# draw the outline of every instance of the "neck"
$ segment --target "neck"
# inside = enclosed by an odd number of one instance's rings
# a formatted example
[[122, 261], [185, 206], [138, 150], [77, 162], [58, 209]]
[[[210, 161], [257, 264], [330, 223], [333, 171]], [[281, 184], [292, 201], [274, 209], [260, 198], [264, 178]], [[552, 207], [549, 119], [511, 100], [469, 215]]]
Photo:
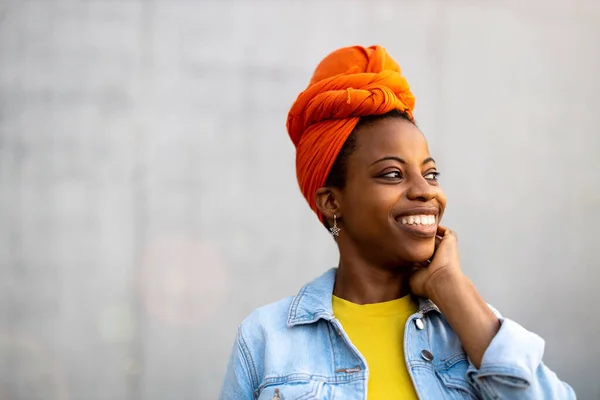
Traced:
[[402, 267], [392, 268], [373, 265], [356, 254], [344, 256], [344, 252], [341, 252], [340, 261], [336, 277], [333, 293], [336, 296], [357, 304], [367, 304], [378, 303], [397, 299], [409, 294], [408, 280], [410, 272], [408, 268]]

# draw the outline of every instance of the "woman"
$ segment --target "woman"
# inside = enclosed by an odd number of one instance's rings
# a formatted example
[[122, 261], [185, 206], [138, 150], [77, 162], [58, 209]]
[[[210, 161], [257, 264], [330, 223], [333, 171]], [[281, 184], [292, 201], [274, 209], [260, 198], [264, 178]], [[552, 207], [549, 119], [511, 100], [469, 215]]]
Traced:
[[339, 265], [302, 288], [296, 296], [259, 308], [240, 325], [222, 389], [221, 399], [370, 399], [575, 399], [574, 391], [542, 363], [544, 340], [500, 315], [486, 304], [467, 277], [461, 272], [455, 232], [439, 225], [447, 202], [438, 182], [438, 172], [424, 136], [415, 124], [412, 113], [415, 101], [397, 63], [379, 46], [365, 48], [356, 46], [337, 50], [320, 62], [307, 89], [300, 94], [288, 115], [287, 130], [296, 148], [297, 177], [305, 199], [336, 240], [340, 254]]

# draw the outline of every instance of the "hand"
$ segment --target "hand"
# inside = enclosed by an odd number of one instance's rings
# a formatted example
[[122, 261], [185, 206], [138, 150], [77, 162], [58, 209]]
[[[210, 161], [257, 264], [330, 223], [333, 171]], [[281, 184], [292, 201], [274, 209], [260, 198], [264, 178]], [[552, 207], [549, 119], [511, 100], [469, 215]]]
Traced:
[[420, 266], [416, 267], [410, 278], [409, 282], [411, 290], [415, 295], [431, 299], [434, 295], [437, 286], [452, 279], [465, 277], [460, 268], [460, 264], [458, 250], [457, 237], [455, 233], [449, 229], [438, 225], [436, 240], [436, 249], [433, 257], [429, 265]]

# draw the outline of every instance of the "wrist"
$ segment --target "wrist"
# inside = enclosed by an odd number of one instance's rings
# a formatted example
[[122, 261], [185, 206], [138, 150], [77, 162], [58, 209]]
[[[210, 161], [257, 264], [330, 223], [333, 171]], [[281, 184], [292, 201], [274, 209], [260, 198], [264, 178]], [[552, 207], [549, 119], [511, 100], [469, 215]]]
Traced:
[[429, 279], [426, 286], [427, 297], [435, 303], [435, 304], [440, 305], [449, 294], [456, 293], [460, 293], [470, 282], [466, 276], [460, 271], [440, 271]]

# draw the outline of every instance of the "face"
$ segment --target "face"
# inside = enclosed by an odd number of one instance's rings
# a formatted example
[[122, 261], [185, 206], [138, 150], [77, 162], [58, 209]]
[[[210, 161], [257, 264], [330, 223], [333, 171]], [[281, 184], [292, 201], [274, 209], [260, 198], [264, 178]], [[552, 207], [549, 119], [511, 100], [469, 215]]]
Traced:
[[343, 230], [346, 240], [368, 259], [380, 265], [394, 267], [427, 261], [433, 255], [435, 247], [435, 234], [446, 205], [446, 198], [438, 183], [436, 164], [430, 155], [426, 139], [420, 130], [410, 122], [400, 118], [387, 118], [356, 129], [356, 150], [348, 157], [346, 187], [336, 193]]

